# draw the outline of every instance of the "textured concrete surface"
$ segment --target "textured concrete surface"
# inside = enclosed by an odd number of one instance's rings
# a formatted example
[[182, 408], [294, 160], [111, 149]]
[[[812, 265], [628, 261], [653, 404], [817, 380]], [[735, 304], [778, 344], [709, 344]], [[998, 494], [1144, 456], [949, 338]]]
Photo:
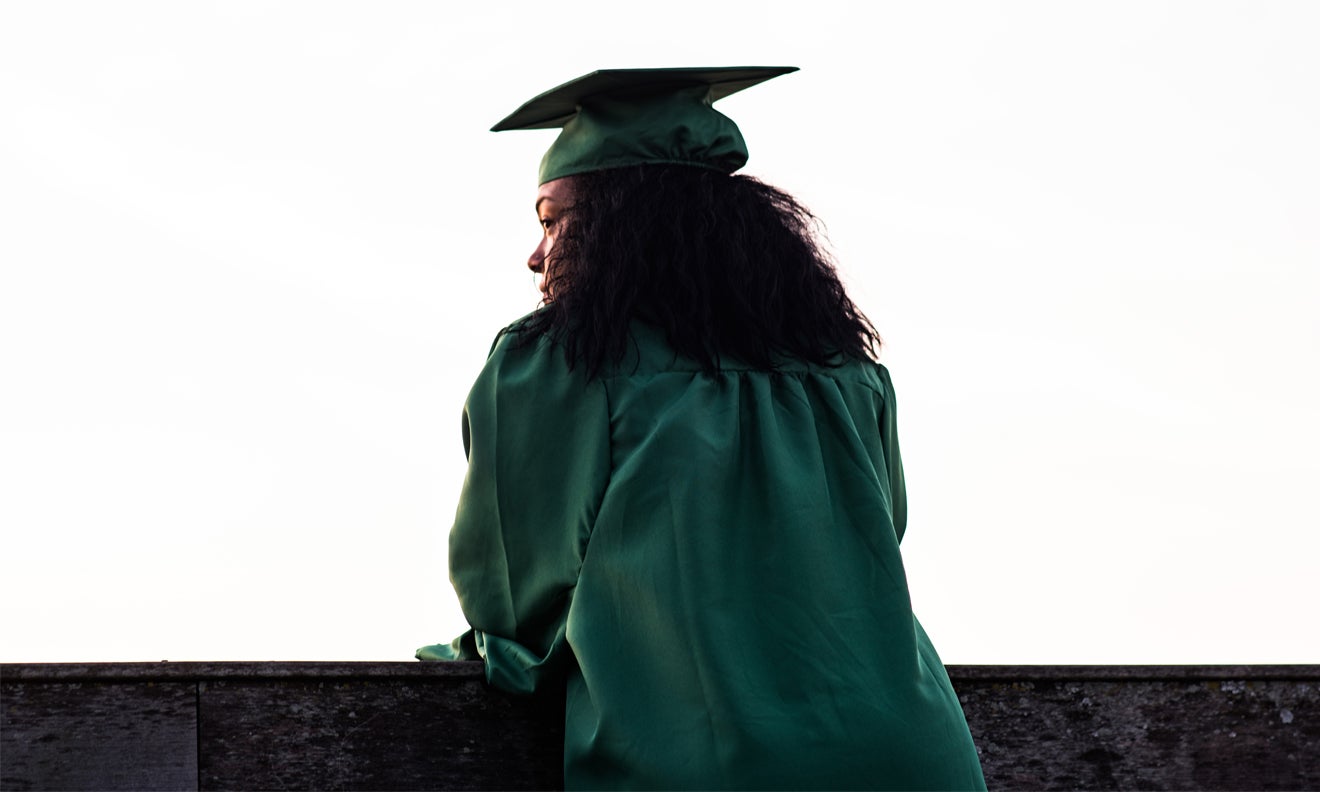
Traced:
[[986, 775], [993, 787], [1009, 789], [1288, 790], [1320, 788], [1320, 672], [1316, 667], [1181, 668], [1136, 669], [1119, 667], [1066, 670], [1025, 668], [1019, 669], [950, 669], [978, 746]]
[[141, 789], [190, 789], [198, 783], [195, 686], [183, 682], [112, 685], [75, 681], [40, 684], [9, 684], [6, 678], [0, 692], [0, 788], [17, 790], [58, 789], [136, 790]]
[[[486, 687], [480, 663], [146, 663], [112, 664], [0, 665], [0, 789], [549, 789], [561, 784], [562, 697], [531, 700], [508, 697]], [[1198, 666], [1149, 667], [953, 666], [949, 671], [967, 714], [991, 789], [1320, 789], [1320, 666]]]

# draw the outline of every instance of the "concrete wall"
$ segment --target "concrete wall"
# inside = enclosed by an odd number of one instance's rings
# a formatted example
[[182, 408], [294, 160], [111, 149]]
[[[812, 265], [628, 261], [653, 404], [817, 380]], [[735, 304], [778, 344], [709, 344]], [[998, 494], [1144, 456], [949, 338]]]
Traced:
[[[562, 699], [530, 700], [508, 697], [486, 687], [479, 663], [163, 663], [113, 664], [0, 665], [0, 789], [550, 789], [561, 783]], [[949, 669], [966, 711], [991, 789], [1320, 789], [1320, 666], [1160, 667], [955, 666]]]

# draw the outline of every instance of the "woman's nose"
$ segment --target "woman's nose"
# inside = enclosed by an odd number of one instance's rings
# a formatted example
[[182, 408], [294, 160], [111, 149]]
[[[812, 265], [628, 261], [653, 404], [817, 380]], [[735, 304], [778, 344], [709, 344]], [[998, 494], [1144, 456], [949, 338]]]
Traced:
[[541, 273], [544, 268], [544, 241], [534, 249], [528, 260], [527, 264], [530, 270], [535, 273]]

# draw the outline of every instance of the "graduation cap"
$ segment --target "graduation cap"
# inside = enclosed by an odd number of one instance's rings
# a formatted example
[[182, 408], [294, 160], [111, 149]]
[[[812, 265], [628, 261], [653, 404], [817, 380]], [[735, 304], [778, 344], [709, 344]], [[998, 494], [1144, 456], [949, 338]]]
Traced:
[[536, 96], [493, 127], [491, 131], [562, 128], [562, 132], [543, 157], [539, 175], [539, 184], [578, 173], [649, 163], [670, 163], [700, 166], [731, 174], [746, 163], [749, 154], [737, 124], [711, 107], [714, 101], [772, 78], [795, 71], [798, 67], [724, 67], [716, 68], [617, 69], [595, 71]]

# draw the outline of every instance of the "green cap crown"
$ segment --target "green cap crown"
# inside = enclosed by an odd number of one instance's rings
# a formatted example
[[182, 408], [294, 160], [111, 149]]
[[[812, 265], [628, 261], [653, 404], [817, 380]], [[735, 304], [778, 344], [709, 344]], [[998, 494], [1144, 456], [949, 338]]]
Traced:
[[539, 184], [578, 173], [649, 163], [674, 163], [714, 169], [729, 174], [747, 162], [748, 150], [736, 123], [711, 107], [714, 101], [766, 80], [798, 69], [794, 67], [732, 67], [606, 70], [596, 71], [537, 96], [493, 127], [492, 131], [562, 127], [562, 132], [541, 160]]

